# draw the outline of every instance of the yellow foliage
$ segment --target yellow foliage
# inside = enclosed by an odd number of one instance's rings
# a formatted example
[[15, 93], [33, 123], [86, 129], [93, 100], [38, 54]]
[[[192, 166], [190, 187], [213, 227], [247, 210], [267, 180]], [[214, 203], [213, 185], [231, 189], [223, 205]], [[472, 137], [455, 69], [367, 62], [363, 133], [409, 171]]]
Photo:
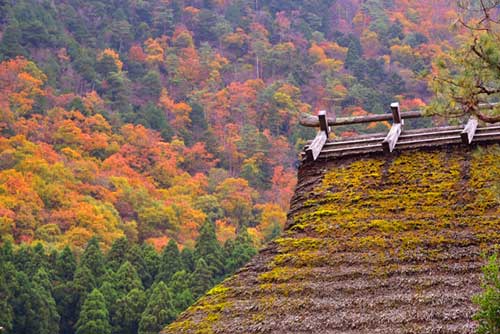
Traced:
[[146, 55], [146, 60], [149, 64], [154, 65], [161, 64], [164, 60], [164, 51], [162, 47], [158, 41], [154, 39], [150, 38], [144, 42], [145, 52], [147, 56]]
[[112, 49], [106, 48], [98, 55], [97, 60], [101, 60], [105, 57], [109, 57], [113, 59], [115, 64], [119, 71], [121, 71], [123, 67], [123, 63], [120, 59], [119, 55], [116, 51]]

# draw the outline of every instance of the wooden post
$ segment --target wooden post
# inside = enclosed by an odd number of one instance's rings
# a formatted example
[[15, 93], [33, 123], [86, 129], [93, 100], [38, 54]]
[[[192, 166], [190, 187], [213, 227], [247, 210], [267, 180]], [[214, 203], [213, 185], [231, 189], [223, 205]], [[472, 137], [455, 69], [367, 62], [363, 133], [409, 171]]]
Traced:
[[478, 121], [475, 117], [470, 117], [464, 129], [461, 133], [461, 138], [463, 143], [466, 144], [470, 144], [472, 141], [476, 131], [478, 125]]
[[393, 151], [395, 147], [402, 130], [402, 126], [404, 122], [401, 116], [400, 108], [399, 103], [396, 102], [391, 104], [391, 108], [393, 120], [393, 124], [388, 134], [382, 143], [383, 148], [385, 153], [389, 153]]
[[401, 113], [400, 111], [400, 107], [398, 102], [393, 102], [395, 103], [391, 103], [391, 109], [394, 123], [402, 123]]
[[320, 130], [315, 138], [306, 151], [306, 155], [307, 159], [312, 161], [316, 160], [328, 138], [329, 134], [329, 128], [327, 120], [327, 115], [325, 110], [321, 110], [318, 114], [318, 118]]
[[318, 112], [318, 117], [320, 128], [321, 131], [325, 132], [327, 139], [329, 136], [329, 128], [327, 120], [327, 115], [326, 110], [322, 110]]

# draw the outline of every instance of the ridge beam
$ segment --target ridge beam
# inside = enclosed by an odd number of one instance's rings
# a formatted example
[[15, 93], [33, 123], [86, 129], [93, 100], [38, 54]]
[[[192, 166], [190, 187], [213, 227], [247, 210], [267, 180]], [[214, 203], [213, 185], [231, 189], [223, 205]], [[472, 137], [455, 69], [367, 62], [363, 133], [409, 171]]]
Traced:
[[313, 161], [317, 159], [321, 152], [329, 136], [330, 129], [328, 123], [327, 118], [327, 114], [325, 110], [321, 110], [318, 114], [318, 121], [320, 126], [320, 130], [313, 141], [306, 150], [306, 156], [308, 160]]
[[404, 122], [401, 116], [400, 108], [399, 103], [396, 102], [391, 104], [391, 108], [393, 119], [393, 124], [388, 134], [383, 141], [382, 145], [384, 152], [389, 153], [393, 151], [396, 145], [402, 130], [402, 126]]
[[468, 121], [460, 135], [461, 135], [462, 142], [465, 144], [471, 144], [471, 143], [473, 139], [478, 125], [478, 121], [475, 117], [470, 117]]

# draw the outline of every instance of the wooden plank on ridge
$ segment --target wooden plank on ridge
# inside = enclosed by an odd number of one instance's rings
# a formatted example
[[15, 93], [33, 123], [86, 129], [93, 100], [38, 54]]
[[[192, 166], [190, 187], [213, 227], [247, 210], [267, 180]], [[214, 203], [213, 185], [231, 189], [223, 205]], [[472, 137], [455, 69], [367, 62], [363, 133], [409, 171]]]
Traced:
[[383, 148], [385, 153], [389, 153], [393, 151], [398, 139], [400, 134], [401, 134], [401, 128], [402, 124], [400, 123], [394, 123], [391, 128], [388, 134], [382, 143]]
[[464, 129], [461, 133], [461, 138], [463, 143], [465, 144], [469, 144], [471, 143], [473, 139], [478, 125], [478, 121], [475, 117], [470, 117]]
[[313, 161], [315, 161], [321, 152], [322, 149], [327, 140], [327, 137], [326, 132], [320, 130], [317, 135], [313, 141], [306, 150], [306, 155], [308, 160]]

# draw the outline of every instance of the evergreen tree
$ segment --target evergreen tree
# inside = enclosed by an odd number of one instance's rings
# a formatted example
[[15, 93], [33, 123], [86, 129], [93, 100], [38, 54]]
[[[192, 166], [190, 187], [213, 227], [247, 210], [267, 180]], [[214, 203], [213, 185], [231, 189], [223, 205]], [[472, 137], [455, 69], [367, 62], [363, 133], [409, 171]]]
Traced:
[[163, 250], [161, 257], [159, 271], [156, 280], [160, 280], [166, 282], [168, 282], [171, 278], [177, 271], [182, 270], [182, 263], [179, 251], [176, 243], [172, 238], [167, 245]]
[[115, 240], [106, 256], [106, 267], [114, 271], [117, 271], [126, 259], [128, 253], [130, 248], [130, 245], [127, 238], [123, 237]]
[[59, 330], [60, 315], [58, 313], [55, 301], [52, 294], [52, 285], [50, 281], [49, 276], [45, 269], [40, 268], [34, 276], [33, 279], [33, 288], [37, 301], [39, 302], [37, 316], [39, 320], [39, 326], [38, 333], [57, 333]]
[[40, 272], [35, 275], [33, 283], [29, 281], [28, 276], [23, 272], [16, 272], [15, 277], [16, 284], [14, 289], [12, 305], [15, 316], [14, 319], [12, 333], [19, 334], [50, 334], [59, 332], [59, 317], [54, 300], [49, 292], [43, 287], [51, 284], [48, 280], [48, 276], [44, 269], [40, 269]]
[[146, 288], [150, 287], [153, 281], [152, 273], [149, 272], [147, 263], [144, 259], [143, 254], [143, 249], [137, 245], [133, 245], [127, 253], [126, 258], [135, 268], [141, 280], [144, 287]]
[[5, 242], [4, 242], [0, 248], [0, 263], [2, 262], [6, 263], [7, 262], [12, 262], [14, 259], [14, 254], [12, 242], [10, 240]]
[[117, 272], [116, 277], [117, 281], [116, 286], [117, 291], [121, 294], [125, 295], [129, 292], [134, 289], [138, 289], [142, 290], [143, 288], [140, 278], [135, 269], [130, 262], [126, 261], [121, 266]]
[[104, 95], [108, 100], [109, 98], [111, 108], [115, 111], [119, 111], [122, 116], [123, 120], [128, 121], [134, 121], [134, 114], [132, 110], [132, 107], [129, 101], [130, 91], [130, 82], [123, 72], [115, 73], [117, 72], [110, 72], [106, 81], [109, 86]]
[[91, 291], [97, 287], [97, 284], [94, 276], [91, 271], [87, 266], [80, 263], [75, 272], [74, 277], [72, 284], [72, 289], [75, 296], [75, 299], [77, 310], [79, 310], [87, 296]]
[[24, 272], [30, 276], [36, 272], [36, 268], [33, 265], [33, 255], [32, 248], [26, 244], [22, 244], [16, 251], [14, 257], [13, 263], [18, 271]]
[[232, 273], [245, 264], [258, 252], [253, 245], [253, 242], [251, 237], [248, 233], [246, 228], [239, 232], [234, 241], [229, 240], [226, 243], [226, 252], [227, 256], [226, 265], [226, 273]]
[[56, 260], [55, 269], [55, 274], [57, 278], [62, 281], [71, 281], [77, 266], [75, 257], [69, 246], [66, 246], [59, 254]]
[[361, 60], [362, 60], [362, 47], [360, 42], [358, 38], [354, 36], [350, 35], [350, 41], [348, 45], [348, 50], [346, 55], [346, 59], [344, 64], [345, 68], [350, 69]]
[[100, 286], [99, 291], [103, 294], [107, 309], [109, 314], [111, 315], [114, 313], [115, 309], [114, 309], [116, 302], [122, 295], [123, 294], [119, 293], [116, 287], [116, 283], [110, 282], [111, 281], [106, 281]]
[[110, 321], [111, 329], [112, 332], [115, 333], [119, 332], [120, 326], [119, 322], [116, 321], [117, 301], [124, 295], [117, 290], [117, 280], [107, 278], [109, 279], [105, 280], [99, 289], [99, 291], [103, 294]]
[[201, 258], [197, 261], [195, 270], [191, 277], [191, 282], [190, 289], [192, 294], [195, 299], [199, 298], [202, 295], [213, 286], [214, 282], [212, 276], [212, 272], [204, 260]]
[[20, 41], [22, 37], [20, 28], [17, 21], [14, 19], [9, 22], [9, 23], [5, 29], [3, 35], [0, 45], [0, 59], [14, 58], [17, 56], [26, 56], [26, 50], [21, 46]]
[[160, 281], [154, 288], [152, 292], [145, 310], [142, 315], [139, 325], [139, 334], [155, 334], [159, 333], [161, 329], [175, 319], [175, 310], [173, 304], [172, 295], [170, 291], [164, 283]]
[[78, 296], [73, 286], [73, 280], [72, 281], [59, 283], [54, 286], [54, 300], [55, 298], [58, 313], [60, 316], [60, 321], [59, 323], [60, 327], [59, 334], [74, 334], [74, 326], [77, 320], [78, 312]]
[[99, 245], [99, 241], [96, 237], [92, 237], [89, 241], [81, 258], [80, 266], [85, 266], [89, 269], [96, 280], [99, 280], [104, 273], [105, 269], [104, 262], [104, 257]]
[[159, 131], [163, 139], [167, 141], [171, 140], [174, 134], [174, 132], [167, 119], [165, 112], [160, 108], [153, 103], [149, 103], [141, 109], [139, 114], [137, 120], [134, 120], [134, 123], [139, 123], [145, 126], [153, 129]]
[[143, 257], [143, 259], [146, 265], [146, 269], [149, 274], [152, 278], [155, 278], [158, 272], [160, 264], [160, 257], [152, 245], [145, 243], [141, 246]]
[[85, 301], [81, 310], [78, 321], [76, 325], [76, 334], [111, 334], [111, 327], [109, 323], [109, 316], [103, 295], [98, 289], [94, 289]]
[[37, 243], [33, 248], [33, 250], [31, 260], [31, 276], [38, 272], [39, 269], [42, 268], [48, 269], [49, 265], [49, 259], [45, 251], [44, 247], [41, 243]]
[[194, 254], [195, 254], [195, 259], [203, 259], [213, 274], [214, 277], [218, 278], [222, 278], [224, 274], [223, 256], [223, 252], [221, 247], [217, 239], [214, 226], [210, 222], [206, 221], [200, 228], [200, 234], [196, 242]]
[[133, 289], [126, 295], [118, 300], [116, 304], [116, 311], [112, 321], [114, 325], [113, 330], [114, 333], [125, 334], [135, 334], [138, 332], [139, 322], [146, 306], [146, 296], [143, 290], [139, 289]]
[[12, 264], [5, 261], [0, 261], [0, 323], [4, 328], [4, 329], [8, 334], [12, 331], [14, 316], [12, 305], [12, 293], [14, 289], [11, 283], [15, 275], [15, 269]]
[[106, 78], [110, 73], [115, 72], [119, 72], [119, 69], [114, 58], [108, 54], [104, 54], [101, 59], [99, 59], [96, 63], [95, 67], [97, 72], [104, 78]]
[[31, 327], [35, 327], [34, 320], [36, 312], [33, 306], [32, 301], [32, 292], [31, 285], [27, 276], [24, 272], [16, 271], [15, 276], [12, 282], [13, 292], [12, 306], [14, 314], [15, 315], [13, 320], [12, 333], [17, 334], [31, 333]]
[[194, 255], [193, 251], [189, 248], [185, 247], [186, 248], [183, 248], [180, 254], [184, 270], [188, 272], [193, 272], [195, 269], [195, 264]]
[[171, 290], [174, 297], [173, 304], [177, 314], [188, 308], [194, 301], [189, 287], [190, 283], [190, 275], [186, 271], [182, 270], [175, 273], [171, 279], [169, 286]]
[[[157, 101], [160, 96], [162, 88], [161, 78], [157, 71], [148, 71], [141, 80], [142, 85], [141, 96], [151, 101]], [[154, 123], [152, 128], [156, 128]]]

